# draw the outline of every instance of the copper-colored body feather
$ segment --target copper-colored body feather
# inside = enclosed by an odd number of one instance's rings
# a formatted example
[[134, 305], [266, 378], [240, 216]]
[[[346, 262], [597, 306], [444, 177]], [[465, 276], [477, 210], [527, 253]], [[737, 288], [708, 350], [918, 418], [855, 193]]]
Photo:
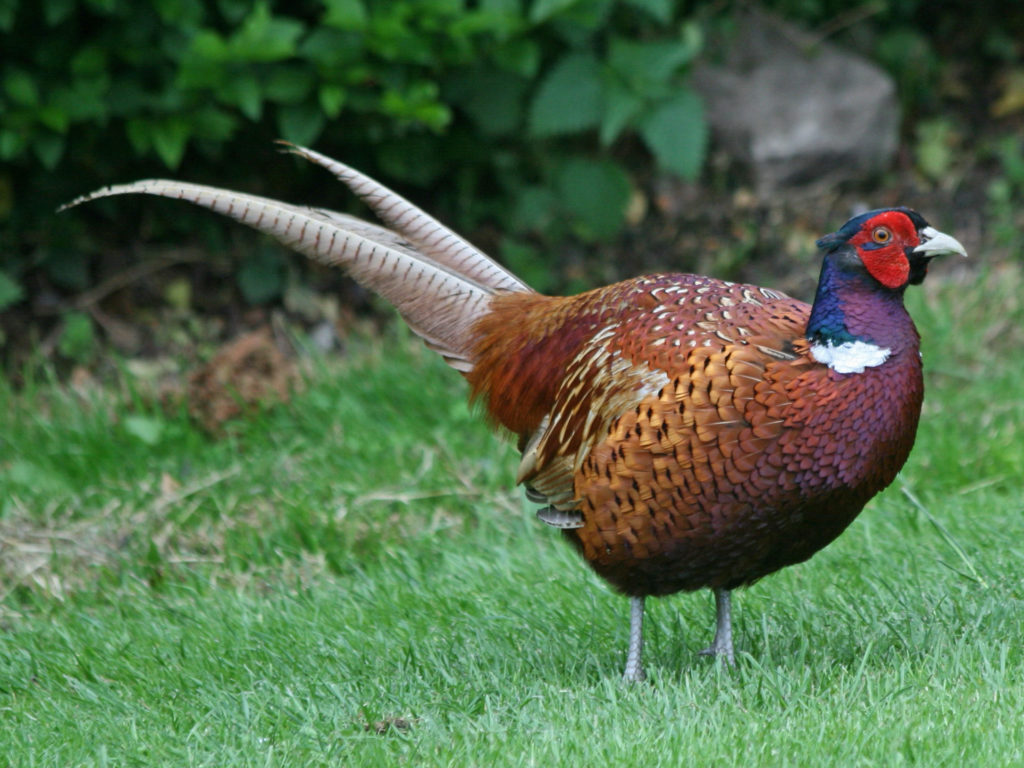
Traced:
[[565, 532], [599, 574], [628, 595], [660, 595], [708, 586], [731, 589], [806, 558], [837, 537], [872, 496], [890, 483], [911, 450], [923, 393], [920, 356], [909, 347], [883, 372], [873, 370], [856, 377], [843, 376], [810, 358], [804, 332], [811, 307], [772, 290], [686, 275], [664, 275], [627, 281], [576, 297], [505, 296], [492, 302], [493, 310], [477, 323], [476, 366], [467, 374], [474, 392], [500, 424], [527, 437], [540, 429], [518, 479], [559, 505], [579, 508], [581, 526]]
[[923, 393], [917, 334], [900, 301], [906, 282], [919, 282], [932, 255], [964, 249], [905, 208], [866, 214], [820, 242], [827, 253], [815, 307], [767, 289], [678, 273], [633, 279], [573, 297], [543, 297], [415, 206], [368, 177], [310, 150], [295, 148], [296, 153], [330, 170], [373, 208], [392, 230], [340, 214], [198, 185], [158, 180], [107, 188], [71, 203], [114, 194], [147, 193], [184, 199], [236, 218], [319, 260], [339, 266], [395, 304], [412, 329], [468, 379], [474, 397], [494, 422], [519, 436], [523, 455], [517, 478], [543, 507], [541, 519], [561, 529], [595, 571], [634, 600], [627, 679], [641, 679], [643, 597], [708, 587], [717, 590], [719, 617], [713, 651], [733, 659], [728, 591], [812, 555], [843, 531], [871, 497], [891, 482], [912, 449]]

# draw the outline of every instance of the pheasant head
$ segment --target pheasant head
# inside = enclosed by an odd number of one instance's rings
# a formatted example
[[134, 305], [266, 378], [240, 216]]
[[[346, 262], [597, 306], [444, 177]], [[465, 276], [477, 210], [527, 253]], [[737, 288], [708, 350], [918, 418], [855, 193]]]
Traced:
[[869, 211], [851, 219], [839, 230], [820, 239], [817, 244], [825, 253], [816, 297], [807, 328], [812, 354], [817, 360], [828, 364], [839, 373], [853, 373], [884, 362], [894, 350], [906, 347], [916, 333], [902, 305], [902, 295], [907, 285], [922, 283], [932, 258], [944, 254], [966, 255], [966, 250], [956, 239], [931, 227], [919, 213], [907, 208], [894, 208]]
[[919, 213], [907, 208], [896, 208], [869, 211], [851, 219], [838, 231], [820, 239], [817, 243], [826, 253], [855, 258], [849, 266], [864, 269], [882, 285], [891, 290], [902, 290], [909, 284], [920, 284], [925, 277], [930, 259], [937, 255], [953, 253], [966, 256], [966, 250], [957, 240], [931, 227]]

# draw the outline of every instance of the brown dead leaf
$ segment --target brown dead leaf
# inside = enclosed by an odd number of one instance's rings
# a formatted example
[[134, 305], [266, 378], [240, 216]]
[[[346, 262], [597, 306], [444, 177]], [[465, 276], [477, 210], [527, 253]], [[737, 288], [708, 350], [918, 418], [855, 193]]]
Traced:
[[185, 393], [189, 415], [211, 434], [220, 434], [225, 422], [275, 403], [286, 403], [299, 380], [295, 362], [279, 349], [268, 326], [240, 337], [222, 347], [212, 359], [189, 375]]

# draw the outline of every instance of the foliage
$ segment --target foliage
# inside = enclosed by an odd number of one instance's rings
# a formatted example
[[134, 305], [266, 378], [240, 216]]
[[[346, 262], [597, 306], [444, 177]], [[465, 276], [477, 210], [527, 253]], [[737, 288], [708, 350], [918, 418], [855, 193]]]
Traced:
[[[685, 85], [686, 67], [700, 48], [701, 35], [675, 3], [628, 0], [305, 0], [288, 4], [263, 0], [163, 0], [142, 4], [119, 0], [8, 0], [0, 10], [0, 43], [6, 54], [0, 69], [0, 160], [8, 166], [0, 181], [14, 188], [14, 206], [49, 219], [54, 206], [87, 188], [140, 173], [178, 168], [189, 156], [189, 177], [214, 177], [224, 184], [242, 183], [242, 173], [225, 174], [266, 155], [270, 137], [326, 149], [394, 183], [424, 187], [443, 182], [473, 224], [513, 207], [542, 189], [551, 191], [547, 218], [523, 218], [519, 235], [572, 233], [583, 238], [608, 238], [620, 229], [629, 197], [629, 178], [613, 151], [625, 135], [636, 135], [662, 168], [692, 179], [700, 171], [706, 140], [700, 101]], [[13, 218], [15, 233], [60, 251], [59, 235], [33, 221]], [[39, 262], [37, 258], [8, 266], [8, 280]], [[494, 205], [472, 204], [484, 189]], [[242, 289], [248, 296], [265, 297], [275, 291]], [[40, 201], [26, 190], [47, 188]]]

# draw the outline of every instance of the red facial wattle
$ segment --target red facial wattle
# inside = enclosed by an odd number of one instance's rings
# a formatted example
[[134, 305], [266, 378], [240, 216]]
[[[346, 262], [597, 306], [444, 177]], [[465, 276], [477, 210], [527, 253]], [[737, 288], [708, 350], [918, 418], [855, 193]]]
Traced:
[[910, 274], [910, 263], [907, 255], [908, 249], [914, 249], [920, 242], [916, 228], [911, 220], [904, 214], [898, 211], [886, 211], [864, 222], [862, 228], [850, 240], [869, 273], [880, 283], [889, 289], [896, 290], [907, 285]]

